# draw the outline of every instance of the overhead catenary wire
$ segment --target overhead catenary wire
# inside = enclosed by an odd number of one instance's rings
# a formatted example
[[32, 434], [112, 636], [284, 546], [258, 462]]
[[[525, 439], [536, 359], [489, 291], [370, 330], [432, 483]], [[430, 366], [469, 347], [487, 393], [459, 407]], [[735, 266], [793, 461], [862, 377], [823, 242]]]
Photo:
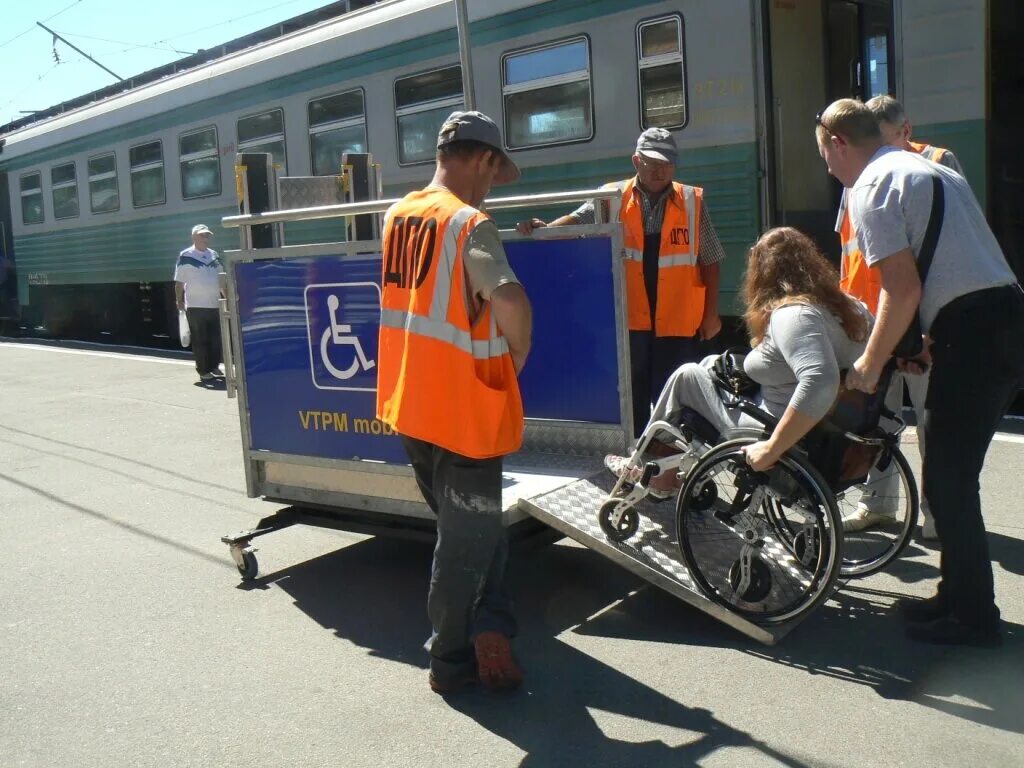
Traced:
[[[44, 19], [41, 21], [46, 22], [59, 16], [81, 2], [83, 0], [76, 0], [59, 11]], [[0, 48], [4, 47], [30, 32], [36, 27], [30, 26], [25, 30], [0, 44]]]

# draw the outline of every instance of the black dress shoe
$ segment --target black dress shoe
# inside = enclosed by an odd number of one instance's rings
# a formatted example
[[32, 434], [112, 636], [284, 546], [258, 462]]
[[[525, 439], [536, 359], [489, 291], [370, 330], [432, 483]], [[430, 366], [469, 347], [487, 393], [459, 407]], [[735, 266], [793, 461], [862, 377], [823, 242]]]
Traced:
[[906, 636], [918, 642], [940, 645], [964, 645], [980, 647], [999, 647], [1002, 643], [1002, 637], [998, 623], [991, 627], [981, 627], [963, 623], [951, 613], [929, 622], [921, 623], [913, 623], [906, 627]]
[[927, 599], [903, 598], [897, 602], [897, 610], [904, 619], [909, 622], [929, 622], [947, 615], [949, 610], [941, 596], [937, 594]]

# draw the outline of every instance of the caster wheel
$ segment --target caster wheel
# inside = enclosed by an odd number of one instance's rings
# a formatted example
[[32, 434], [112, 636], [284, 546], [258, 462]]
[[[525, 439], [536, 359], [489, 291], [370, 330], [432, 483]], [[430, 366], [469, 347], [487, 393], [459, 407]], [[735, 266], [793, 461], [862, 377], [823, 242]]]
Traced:
[[601, 529], [610, 540], [617, 542], [624, 542], [633, 536], [639, 528], [639, 515], [634, 507], [630, 507], [622, 513], [618, 525], [612, 524], [612, 517], [620, 500], [615, 498], [604, 502], [599, 512], [599, 521]]
[[728, 576], [730, 584], [737, 598], [749, 603], [755, 603], [764, 600], [770, 592], [772, 587], [771, 570], [758, 558], [751, 561], [751, 577], [749, 585], [742, 593], [736, 591], [739, 587], [741, 576], [740, 561], [736, 560], [730, 569]]
[[258, 562], [254, 553], [250, 552], [243, 552], [241, 556], [243, 561], [235, 564], [243, 581], [249, 581], [256, 578], [258, 571]]
[[712, 482], [705, 482], [700, 488], [698, 492], [691, 495], [688, 501], [689, 508], [697, 512], [702, 512], [711, 508], [718, 499], [718, 493], [717, 486]]

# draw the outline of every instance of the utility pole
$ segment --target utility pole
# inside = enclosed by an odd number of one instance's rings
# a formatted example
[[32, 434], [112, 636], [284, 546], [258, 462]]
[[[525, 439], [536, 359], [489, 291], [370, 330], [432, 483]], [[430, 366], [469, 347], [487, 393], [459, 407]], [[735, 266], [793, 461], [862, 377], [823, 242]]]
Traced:
[[36, 22], [36, 24], [52, 35], [54, 39], [59, 39], [71, 48], [82, 55], [102, 69], [114, 77], [119, 81], [124, 81], [121, 77], [108, 68], [97, 61], [92, 57], [40, 22]]
[[476, 110], [474, 82], [471, 58], [470, 32], [465, 0], [455, 0], [461, 65], [462, 69], [463, 89], [465, 106], [468, 111]]

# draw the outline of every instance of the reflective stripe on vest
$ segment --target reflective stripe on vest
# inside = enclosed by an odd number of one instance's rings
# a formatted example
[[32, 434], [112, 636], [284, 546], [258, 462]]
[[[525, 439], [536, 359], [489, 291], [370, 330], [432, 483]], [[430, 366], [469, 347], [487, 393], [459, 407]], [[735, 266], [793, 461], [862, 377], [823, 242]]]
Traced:
[[947, 150], [939, 147], [913, 142], [909, 142], [913, 151], [930, 161], [940, 163], [943, 156]]
[[854, 231], [848, 205], [844, 210], [844, 215], [840, 229], [840, 239], [842, 246], [842, 258], [840, 288], [849, 295], [863, 302], [873, 315], [877, 314], [881, 285], [880, 272], [877, 267], [869, 267], [861, 251]]
[[508, 347], [487, 302], [472, 322], [462, 251], [472, 230], [489, 216], [467, 205], [445, 189], [429, 188], [407, 195], [387, 212], [383, 236], [382, 305], [378, 362], [377, 417], [403, 435], [419, 439], [471, 458], [487, 458], [515, 452], [522, 443], [523, 412], [516, 374]]
[[623, 225], [628, 328], [635, 331], [654, 331], [657, 336], [695, 336], [703, 318], [705, 289], [698, 268], [700, 211], [703, 189], [673, 182], [673, 195], [665, 201], [659, 249], [656, 316], [652, 319], [644, 281], [643, 264], [644, 231], [642, 207], [634, 195], [636, 177], [627, 181], [608, 184], [604, 188], [621, 188], [622, 194], [619, 218]]

